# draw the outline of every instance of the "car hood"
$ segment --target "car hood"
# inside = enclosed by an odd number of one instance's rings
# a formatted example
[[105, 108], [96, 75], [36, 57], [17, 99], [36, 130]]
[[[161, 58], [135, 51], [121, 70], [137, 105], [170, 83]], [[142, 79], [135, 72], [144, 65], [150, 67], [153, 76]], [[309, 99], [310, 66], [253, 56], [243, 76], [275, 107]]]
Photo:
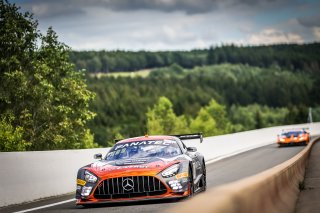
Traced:
[[124, 176], [135, 176], [139, 175], [148, 176], [148, 175], [153, 176], [157, 174], [166, 168], [176, 163], [180, 162], [184, 159], [180, 157], [174, 158], [135, 158], [123, 160], [110, 161], [102, 160], [91, 164], [89, 170], [101, 178], [123, 177]]

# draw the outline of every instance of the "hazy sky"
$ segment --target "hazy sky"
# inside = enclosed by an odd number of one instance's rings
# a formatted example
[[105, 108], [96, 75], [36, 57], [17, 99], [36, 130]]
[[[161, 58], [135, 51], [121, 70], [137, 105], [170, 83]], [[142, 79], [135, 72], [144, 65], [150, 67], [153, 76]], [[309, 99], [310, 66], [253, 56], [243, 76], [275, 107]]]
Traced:
[[196, 48], [206, 48], [212, 45], [231, 44], [229, 43], [248, 45], [283, 43], [298, 43], [320, 41], [320, 0], [195, 0], [50, 0], [8, 0], [21, 6], [22, 11], [31, 11], [39, 22], [39, 28], [43, 33], [50, 25], [59, 34], [59, 40], [76, 50], [112, 50], [116, 49], [127, 50], [188, 50]]

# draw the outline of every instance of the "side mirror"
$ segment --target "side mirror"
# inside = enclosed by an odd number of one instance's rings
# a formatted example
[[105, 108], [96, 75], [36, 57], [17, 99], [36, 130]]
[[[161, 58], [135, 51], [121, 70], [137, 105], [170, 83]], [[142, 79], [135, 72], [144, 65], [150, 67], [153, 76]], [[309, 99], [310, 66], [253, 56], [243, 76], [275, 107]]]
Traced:
[[197, 148], [195, 147], [187, 147], [187, 151], [192, 152], [196, 152], [197, 150]]
[[94, 155], [94, 159], [98, 159], [102, 160], [102, 155], [103, 154], [99, 153]]

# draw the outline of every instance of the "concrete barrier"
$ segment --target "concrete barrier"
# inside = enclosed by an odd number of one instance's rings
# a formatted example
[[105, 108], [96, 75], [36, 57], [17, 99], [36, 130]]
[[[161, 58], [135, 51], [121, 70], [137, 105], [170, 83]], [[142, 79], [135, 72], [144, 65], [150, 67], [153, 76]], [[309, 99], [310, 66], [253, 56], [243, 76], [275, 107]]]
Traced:
[[[101, 149], [73, 150], [68, 150], [29, 152], [0, 152], [0, 206], [4, 206], [37, 200], [38, 199], [60, 195], [74, 192], [76, 185], [75, 183], [77, 170], [81, 167], [94, 161], [93, 156], [96, 152], [106, 154], [109, 148], [103, 148]], [[309, 127], [312, 134], [320, 134], [320, 123], [315, 123], [311, 124], [304, 124], [289, 126], [274, 127], [232, 134], [205, 138], [201, 145], [198, 140], [186, 141], [186, 146], [196, 146], [199, 151], [204, 154], [206, 160], [212, 162], [242, 152], [269, 144], [275, 143], [276, 135], [280, 132], [282, 128], [305, 127]]]
[[165, 212], [182, 212], [186, 213], [190, 212], [199, 212], [204, 213], [208, 212], [227, 213], [240, 213], [244, 212], [248, 213], [252, 212], [269, 213], [275, 212], [290, 213], [294, 212], [295, 205], [304, 176], [306, 162], [313, 144], [320, 138], [316, 138], [305, 149], [289, 160], [277, 166], [256, 175], [228, 184], [218, 187], [192, 198], [189, 202], [184, 202]]
[[54, 196], [65, 194], [75, 191], [77, 170], [81, 167], [94, 161], [93, 155], [97, 153], [106, 153], [110, 148], [104, 148], [102, 149], [72, 150], [46, 151], [32, 152], [12, 152], [0, 153], [0, 206], [4, 206], [37, 200], [37, 199]]

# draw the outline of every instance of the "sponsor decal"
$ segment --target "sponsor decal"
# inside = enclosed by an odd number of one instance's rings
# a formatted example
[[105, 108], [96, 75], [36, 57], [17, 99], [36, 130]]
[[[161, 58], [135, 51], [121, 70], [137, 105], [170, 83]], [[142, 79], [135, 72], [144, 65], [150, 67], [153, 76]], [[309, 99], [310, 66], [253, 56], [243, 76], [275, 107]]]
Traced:
[[133, 146], [150, 145], [159, 145], [168, 146], [176, 142], [168, 140], [159, 141], [161, 140], [151, 140], [149, 141], [145, 141], [131, 142], [123, 144], [120, 144], [116, 145], [114, 150], [115, 150], [119, 149]]
[[77, 185], [79, 185], [84, 186], [86, 183], [86, 181], [79, 179], [77, 179]]
[[108, 163], [104, 162], [97, 161], [99, 162], [95, 162], [91, 164], [91, 167], [103, 167], [109, 165]]
[[125, 169], [142, 169], [149, 168], [149, 166], [147, 165], [128, 165], [126, 166], [114, 166], [107, 168], [101, 168], [100, 171], [111, 171]]
[[125, 166], [117, 167], [117, 169], [130, 168], [148, 168], [148, 166], [146, 165], [132, 165], [128, 166]]
[[178, 179], [184, 178], [188, 177], [188, 173], [186, 172], [182, 173], [180, 173], [175, 176], [177, 180]]

